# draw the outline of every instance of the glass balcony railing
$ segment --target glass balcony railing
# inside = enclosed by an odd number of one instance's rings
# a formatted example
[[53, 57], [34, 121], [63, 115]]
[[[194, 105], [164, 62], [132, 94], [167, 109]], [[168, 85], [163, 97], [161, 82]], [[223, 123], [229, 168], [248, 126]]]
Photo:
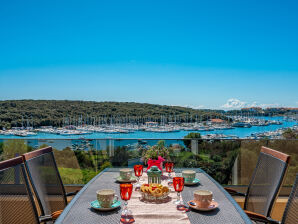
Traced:
[[291, 161], [285, 181], [283, 186], [291, 186], [294, 181], [296, 173], [298, 173], [298, 140], [242, 140], [238, 139], [232, 140], [174, 139], [0, 139], [0, 160], [3, 161], [46, 146], [52, 146], [62, 179], [65, 185], [82, 185], [86, 183], [98, 173], [107, 167], [131, 167], [136, 164], [143, 163], [143, 158], [144, 152], [148, 146], [156, 145], [160, 141], [164, 141], [165, 146], [169, 151], [171, 160], [175, 163], [175, 167], [188, 167], [186, 168], [198, 167], [204, 170], [221, 184], [239, 186], [248, 184], [254, 169], [256, 165], [261, 146], [266, 146], [285, 153], [291, 155]]

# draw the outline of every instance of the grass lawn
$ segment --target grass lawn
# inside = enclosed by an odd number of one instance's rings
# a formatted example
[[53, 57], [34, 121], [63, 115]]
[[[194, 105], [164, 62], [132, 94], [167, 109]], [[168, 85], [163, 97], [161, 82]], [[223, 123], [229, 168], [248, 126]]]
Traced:
[[78, 169], [58, 167], [60, 174], [63, 181], [63, 184], [85, 184], [89, 181], [97, 174], [94, 170], [84, 169]]

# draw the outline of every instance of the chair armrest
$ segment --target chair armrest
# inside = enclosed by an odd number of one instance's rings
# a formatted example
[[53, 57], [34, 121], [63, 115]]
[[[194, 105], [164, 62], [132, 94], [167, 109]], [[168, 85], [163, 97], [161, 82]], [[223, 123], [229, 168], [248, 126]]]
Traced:
[[263, 215], [256, 213], [246, 210], [244, 210], [245, 212], [251, 220], [265, 223], [276, 224], [280, 224], [280, 222], [273, 219], [269, 217], [267, 217]]
[[223, 188], [230, 194], [233, 196], [241, 196], [245, 197], [245, 194], [238, 192], [235, 190], [227, 187]]
[[52, 219], [55, 220], [56, 220], [63, 211], [64, 210], [60, 210], [53, 212], [51, 215]]
[[39, 222], [41, 223], [50, 221], [54, 221], [53, 220], [51, 215], [46, 215], [42, 216], [39, 216]]
[[270, 223], [275, 224], [280, 224], [281, 222], [273, 219], [269, 217], [266, 218], [268, 219]]
[[43, 222], [53, 221], [56, 220], [63, 211], [64, 210], [59, 210], [54, 212], [50, 215], [46, 215], [42, 216], [39, 217], [39, 221], [42, 223]]
[[70, 192], [66, 194], [66, 197], [77, 195], [76, 194], [80, 191], [78, 190], [74, 192]]

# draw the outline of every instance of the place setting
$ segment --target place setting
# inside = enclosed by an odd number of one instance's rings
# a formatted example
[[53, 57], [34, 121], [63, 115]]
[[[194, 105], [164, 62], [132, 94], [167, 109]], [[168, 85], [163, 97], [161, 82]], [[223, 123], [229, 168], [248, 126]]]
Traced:
[[[121, 198], [124, 202], [124, 207], [123, 205], [120, 221], [120, 223], [125, 224], [130, 224], [135, 222], [131, 210], [129, 210], [127, 206], [132, 194], [134, 188], [137, 189], [141, 187], [140, 182], [140, 178], [143, 173], [143, 165], [134, 165], [134, 172], [135, 176], [132, 175], [133, 170], [129, 168], [124, 168], [119, 170], [119, 176], [115, 179], [122, 184], [119, 185], [120, 189], [120, 194]], [[91, 207], [97, 211], [105, 212], [117, 209], [117, 208], [121, 207], [121, 202], [113, 189], [101, 189], [96, 192], [97, 200], [90, 202]], [[131, 183], [136, 181], [135, 186]]]
[[196, 171], [192, 170], [183, 170], [182, 173], [183, 178], [184, 176], [184, 181], [185, 179], [184, 185], [189, 186], [191, 186], [199, 184], [200, 180], [197, 178], [196, 177]]
[[99, 190], [96, 192], [97, 200], [92, 201], [91, 203], [91, 207], [96, 210], [99, 211], [110, 211], [115, 209], [121, 206], [121, 201], [120, 201], [118, 196], [116, 195], [114, 190], [110, 189], [101, 189], [103, 190]]
[[177, 210], [185, 212], [188, 212], [190, 207], [191, 208], [198, 211], [211, 211], [217, 208], [219, 204], [213, 198], [213, 194], [211, 191], [207, 190], [196, 190], [193, 192], [194, 198], [191, 200], [187, 202], [187, 203], [189, 207], [185, 206], [181, 197], [181, 192], [183, 191], [185, 184], [185, 178], [183, 177], [174, 177], [173, 180], [173, 185], [174, 189], [177, 193], [177, 200], [173, 202], [173, 203], [177, 205]]
[[[190, 186], [199, 184], [200, 180], [197, 178], [196, 177], [196, 171], [192, 170], [183, 170], [182, 173], [182, 178], [183, 176], [185, 181], [184, 184], [186, 186]], [[174, 171], [174, 163], [172, 162], [166, 162], [165, 165], [165, 169], [168, 174], [168, 179], [167, 181], [169, 186], [172, 186], [173, 182], [173, 179], [171, 175]]]
[[181, 197], [181, 193], [184, 189], [185, 186], [193, 186], [199, 184], [200, 180], [196, 178], [195, 179], [196, 173], [196, 171], [192, 170], [183, 170], [182, 173], [182, 177], [173, 177], [173, 185], [174, 189], [177, 193], [177, 200], [173, 202], [177, 205], [177, 210], [185, 212], [188, 212], [191, 208], [198, 211], [211, 211], [217, 208], [218, 208], [218, 202], [216, 202], [213, 198], [213, 194], [211, 191], [207, 190], [195, 190], [193, 193], [194, 198], [186, 203], [189, 206], [185, 206]]
[[116, 179], [117, 182], [122, 183], [130, 183], [135, 182], [139, 179], [135, 176], [133, 176], [133, 170], [129, 168], [122, 168], [124, 169], [120, 169], [119, 174], [120, 172], [120, 177], [119, 175]]
[[213, 194], [211, 191], [207, 190], [196, 190], [192, 193], [194, 193], [194, 199], [187, 202], [187, 203], [189, 206], [191, 208], [198, 211], [211, 211], [217, 209], [219, 205], [213, 198]]
[[[110, 189], [101, 189], [96, 192], [97, 200], [95, 200], [90, 203], [91, 207], [92, 208], [97, 211], [104, 212], [106, 212], [114, 210], [120, 207], [121, 207], [121, 201], [120, 201], [118, 196], [116, 195], [114, 190]], [[120, 184], [120, 195], [122, 200], [124, 200], [124, 206], [122, 210], [120, 221], [120, 223], [127, 224], [134, 223], [135, 221], [132, 215], [132, 211], [128, 209], [127, 204], [128, 206], [128, 200], [130, 200], [132, 193], [133, 189], [133, 185], [128, 183], [124, 184]]]

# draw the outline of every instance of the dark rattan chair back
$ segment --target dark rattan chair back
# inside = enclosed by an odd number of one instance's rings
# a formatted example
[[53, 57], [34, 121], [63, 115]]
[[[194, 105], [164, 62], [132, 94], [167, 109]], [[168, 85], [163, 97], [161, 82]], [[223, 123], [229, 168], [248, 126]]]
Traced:
[[25, 162], [25, 166], [34, 192], [36, 196], [42, 215], [50, 215], [54, 212], [59, 210], [63, 210], [67, 204], [67, 201], [64, 187], [57, 167], [53, 152], [51, 147], [41, 149], [37, 150], [24, 154], [23, 158]]
[[0, 224], [13, 223], [19, 223], [26, 224], [39, 223], [37, 211], [34, 202], [32, 193], [30, 189], [24, 166], [23, 162], [22, 157], [16, 157], [16, 158], [0, 162]]
[[298, 175], [297, 173], [295, 182], [294, 184], [286, 206], [282, 221], [282, 224], [297, 224], [298, 222]]
[[290, 156], [280, 152], [264, 147], [262, 147], [256, 167], [252, 176], [251, 181], [248, 187], [244, 207], [244, 209], [253, 212], [261, 214], [269, 218], [274, 203], [277, 197], [285, 175], [288, 165], [290, 158]]

